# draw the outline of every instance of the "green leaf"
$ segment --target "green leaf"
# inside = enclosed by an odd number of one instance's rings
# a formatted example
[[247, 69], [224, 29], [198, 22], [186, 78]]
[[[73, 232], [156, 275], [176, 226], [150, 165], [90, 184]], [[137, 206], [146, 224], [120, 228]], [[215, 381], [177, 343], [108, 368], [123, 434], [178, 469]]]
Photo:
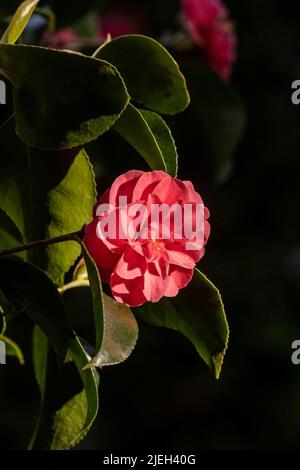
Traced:
[[114, 125], [114, 129], [141, 154], [152, 170], [159, 169], [167, 172], [172, 176], [176, 176], [178, 158], [175, 143], [170, 130], [164, 120], [154, 112], [144, 110], [140, 110], [129, 104], [121, 116]]
[[0, 335], [0, 341], [3, 341], [6, 345], [6, 355], [12, 356], [17, 358], [20, 364], [20, 365], [24, 365], [24, 363], [25, 363], [23, 354], [19, 346], [11, 339], [6, 336]]
[[[31, 149], [32, 167], [34, 171], [34, 181], [37, 181], [34, 190], [34, 201], [38, 208], [35, 212], [35, 224], [39, 224], [40, 232], [35, 234], [35, 238], [50, 238], [73, 232], [78, 231], [92, 219], [92, 212], [96, 199], [96, 187], [93, 170], [87, 155], [84, 150], [73, 152], [55, 154]], [[77, 242], [69, 241], [61, 244], [49, 245], [43, 252], [43, 260], [41, 266], [47, 273], [54, 283], [61, 286], [65, 274], [74, 263], [81, 253], [81, 247]], [[43, 175], [43, 167], [48, 167], [48, 175]], [[65, 164], [66, 169], [61, 170]], [[38, 182], [39, 174], [42, 176]], [[61, 177], [56, 180], [60, 173]]]
[[138, 336], [138, 325], [132, 312], [127, 305], [118, 303], [113, 299], [105, 294], [103, 294], [104, 300], [104, 312], [105, 318], [103, 339], [100, 350], [96, 353], [89, 363], [87, 367], [100, 367], [119, 364], [127, 359], [131, 354], [137, 342]]
[[[22, 241], [26, 241], [26, 236], [25, 219], [28, 219], [27, 205], [29, 197], [28, 174], [28, 164], [25, 145], [15, 136], [14, 121], [10, 120], [0, 130], [0, 146], [1, 150], [0, 157], [0, 208], [14, 223], [18, 230], [18, 235], [14, 232], [14, 238]], [[7, 224], [3, 221], [3, 217], [1, 217], [0, 227], [7, 230]], [[4, 248], [2, 241], [1, 237], [0, 245]]]
[[[88, 223], [92, 217], [92, 211], [96, 198], [96, 190], [93, 169], [85, 152], [75, 149], [58, 152], [43, 151], [35, 148], [27, 149], [25, 145], [15, 134], [13, 128], [13, 120], [0, 130], [0, 144], [3, 150], [0, 156], [0, 224], [0, 248], [8, 248], [16, 246], [22, 242], [47, 238], [80, 230], [84, 224]], [[63, 284], [63, 277], [76, 260], [81, 251], [79, 245], [74, 242], [66, 242], [62, 244], [52, 245], [45, 249], [21, 254], [46, 271], [53, 281], [59, 285]], [[6, 213], [20, 230], [16, 230], [7, 218]]]
[[188, 85], [191, 93], [192, 110], [195, 117], [196, 121], [204, 131], [209, 141], [212, 163], [216, 182], [221, 183], [225, 181], [231, 173], [234, 155], [245, 129], [246, 117], [245, 109], [241, 99], [234, 89], [230, 85], [225, 82], [205, 64], [198, 61], [186, 60], [182, 62], [182, 67], [188, 81]]
[[227, 348], [229, 333], [228, 326], [221, 297], [219, 292], [213, 284], [199, 271], [195, 270], [194, 276], [191, 282], [186, 288], [181, 291], [177, 297], [169, 299], [164, 298], [156, 304], [148, 303], [134, 310], [145, 321], [154, 325], [173, 329], [183, 333], [191, 342], [195, 347], [199, 355], [211, 369], [217, 378], [219, 378], [225, 353]]
[[14, 44], [18, 39], [21, 35], [29, 21], [35, 9], [39, 2], [39, 0], [27, 0], [23, 2], [18, 8], [5, 32], [0, 41], [2, 43]]
[[98, 376], [94, 369], [84, 369], [88, 362], [88, 358], [78, 338], [70, 339], [69, 346], [69, 356], [75, 364], [82, 381], [84, 388], [70, 399], [55, 413], [52, 427], [53, 433], [50, 450], [65, 450], [78, 444], [86, 435], [90, 429], [97, 415], [99, 406], [98, 399]]
[[94, 322], [95, 328], [95, 350], [98, 351], [101, 347], [103, 341], [104, 333], [105, 322], [104, 303], [103, 297], [102, 286], [100, 275], [96, 265], [93, 260], [83, 242], [81, 242], [83, 254], [87, 270], [91, 291], [93, 303]]
[[132, 312], [126, 305], [118, 303], [113, 299], [102, 292], [101, 282], [98, 270], [87, 250], [83, 245], [84, 256], [87, 267], [88, 275], [92, 292], [94, 312], [96, 336], [96, 345], [94, 357], [90, 361], [87, 367], [100, 367], [118, 364], [126, 360], [132, 352], [136, 344], [138, 336], [138, 325]]
[[35, 377], [39, 387], [41, 394], [45, 394], [46, 378], [47, 367], [48, 347], [48, 342], [47, 337], [39, 327], [38, 325], [34, 325], [33, 332], [32, 340], [32, 344], [33, 364]]
[[[96, 185], [93, 170], [88, 157], [84, 150], [81, 150], [75, 158], [65, 178], [53, 189], [48, 194], [48, 209], [51, 221], [46, 234], [50, 238], [66, 233], [70, 233], [81, 229], [83, 225], [89, 223], [92, 218], [92, 212], [96, 199]], [[80, 244], [71, 241], [64, 244], [58, 244], [52, 245], [47, 248], [46, 253], [48, 259], [47, 272], [53, 281], [58, 284], [62, 284], [63, 276], [74, 263], [81, 253]]]
[[16, 125], [16, 131], [19, 137], [28, 144], [43, 149], [56, 150], [76, 147], [95, 139], [109, 129], [120, 115], [128, 103], [129, 99], [124, 83], [119, 73], [114, 66], [100, 60], [69, 51], [61, 51], [32, 46], [0, 44], [0, 70], [13, 84], [13, 96]]
[[[54, 370], [51, 364], [51, 359], [48, 355], [48, 344], [47, 339], [39, 329], [35, 327], [33, 338], [33, 360], [35, 373], [41, 395], [41, 406], [37, 426], [29, 447], [30, 449], [45, 448], [53, 450], [65, 450], [79, 443], [89, 431], [98, 412], [98, 386], [99, 378], [94, 369], [83, 370], [89, 359], [77, 337], [71, 338], [68, 344], [68, 352], [65, 364], [61, 371]], [[76, 367], [76, 371], [69, 367], [73, 362]]]
[[40, 404], [38, 417], [36, 425], [27, 450], [31, 450], [34, 448], [35, 444], [39, 437], [39, 434], [44, 423], [42, 422], [45, 403], [46, 383], [47, 377], [48, 355], [48, 341], [47, 337], [43, 332], [38, 326], [39, 325], [34, 325], [33, 329], [32, 338], [32, 359], [34, 372], [35, 376], [40, 392], [41, 401]]
[[32, 320], [38, 324], [53, 345], [60, 359], [63, 360], [65, 356], [69, 335], [69, 329], [65, 317], [62, 302], [57, 290], [45, 273], [36, 267], [15, 258], [0, 258], [0, 289], [8, 300], [14, 305], [16, 309], [25, 310]]
[[0, 250], [7, 248], [12, 248], [21, 244], [22, 240], [20, 234], [10, 218], [0, 209]]
[[166, 49], [159, 43], [153, 39], [140, 35], [123, 36], [106, 43], [95, 52], [94, 56], [107, 61], [116, 66], [124, 79], [130, 95], [135, 102], [140, 103], [153, 110], [159, 113], [172, 115], [183, 111], [189, 103], [189, 96], [184, 77], [180, 71], [178, 65]]

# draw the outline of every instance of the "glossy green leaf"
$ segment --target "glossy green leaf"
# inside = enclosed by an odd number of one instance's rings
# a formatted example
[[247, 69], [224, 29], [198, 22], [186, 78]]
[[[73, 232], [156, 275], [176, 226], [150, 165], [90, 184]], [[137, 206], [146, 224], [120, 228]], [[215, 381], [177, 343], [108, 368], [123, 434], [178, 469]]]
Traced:
[[78, 393], [71, 398], [55, 413], [52, 428], [53, 433], [50, 448], [52, 450], [65, 450], [78, 444], [86, 435], [90, 429], [97, 415], [99, 406], [98, 399], [98, 376], [94, 369], [85, 369], [89, 359], [85, 352], [83, 347], [78, 338], [74, 338], [69, 341], [69, 358], [75, 363], [84, 388]]
[[246, 116], [245, 109], [242, 100], [233, 88], [225, 82], [206, 65], [200, 61], [187, 60], [182, 62], [182, 68], [187, 78], [190, 91], [192, 104], [191, 108], [195, 119], [195, 129], [197, 129], [197, 123], [204, 131], [208, 139], [213, 168], [216, 182], [221, 183], [225, 181], [231, 173], [234, 155], [243, 134], [245, 128]]
[[120, 115], [128, 103], [129, 98], [123, 80], [115, 67], [103, 61], [77, 53], [30, 46], [0, 44], [0, 69], [12, 82], [17, 135], [28, 144], [44, 149], [54, 150], [72, 148], [83, 144], [95, 139], [109, 129]]
[[[14, 223], [18, 230], [19, 235], [13, 237], [22, 241], [26, 241], [26, 236], [25, 219], [28, 218], [27, 205], [30, 198], [30, 193], [28, 183], [28, 163], [27, 159], [26, 148], [22, 142], [16, 137], [14, 127], [14, 121], [10, 120], [0, 130], [0, 146], [1, 150], [0, 155], [0, 208]], [[3, 245], [1, 238], [0, 241], [0, 247], [9, 247]], [[0, 222], [0, 231], [3, 225]]]
[[0, 43], [14, 44], [18, 39], [21, 35], [29, 21], [35, 9], [39, 2], [39, 0], [24, 0], [18, 8], [13, 17], [7, 29], [1, 39]]
[[[96, 199], [96, 193], [93, 169], [85, 152], [76, 149], [54, 152], [44, 151], [33, 148], [26, 148], [25, 144], [15, 135], [12, 121], [0, 130], [0, 144], [3, 149], [0, 156], [0, 230], [4, 234], [0, 242], [0, 248], [7, 248], [19, 245], [23, 241], [39, 240], [80, 230], [84, 224], [88, 223], [92, 217], [92, 209]], [[53, 281], [59, 285], [63, 284], [64, 275], [75, 262], [81, 251], [79, 245], [74, 242], [66, 242], [62, 244], [52, 245], [42, 250], [38, 249], [21, 254], [47, 272]], [[18, 237], [13, 227], [8, 232], [9, 221], [5, 221], [5, 214], [1, 215], [1, 209], [8, 215], [18, 228], [20, 233]]]
[[[83, 370], [89, 359], [80, 341], [76, 336], [69, 340], [66, 361], [61, 371], [55, 370], [51, 365], [51, 355], [49, 358], [47, 339], [39, 328], [35, 328], [33, 338], [33, 361], [36, 378], [40, 389], [41, 397], [41, 406], [37, 426], [29, 447], [31, 449], [38, 449], [65, 450], [79, 443], [89, 431], [98, 412], [98, 386], [99, 378], [94, 369]], [[76, 370], [68, 366], [75, 364]], [[55, 410], [52, 416], [51, 410]]]
[[[81, 229], [83, 225], [89, 223], [92, 218], [92, 212], [96, 199], [96, 186], [93, 169], [84, 150], [81, 150], [76, 156], [68, 172], [63, 180], [54, 188], [48, 194], [48, 209], [51, 221], [46, 234], [50, 238], [66, 233], [70, 233]], [[71, 241], [64, 244], [57, 244], [49, 246], [46, 251], [48, 261], [47, 272], [56, 284], [61, 284], [64, 275], [73, 264], [80, 254], [80, 244]]]
[[180, 71], [178, 65], [166, 49], [159, 43], [153, 39], [140, 35], [123, 36], [106, 43], [98, 49], [94, 55], [100, 59], [106, 60], [110, 63], [116, 66], [124, 79], [130, 95], [134, 102], [140, 103], [153, 110], [159, 113], [172, 115], [183, 111], [189, 103], [189, 96], [184, 77]]
[[184, 334], [192, 343], [201, 357], [211, 369], [217, 378], [219, 378], [228, 342], [229, 332], [228, 326], [221, 297], [219, 292], [213, 284], [201, 273], [196, 269], [194, 276], [191, 282], [186, 288], [181, 291], [177, 297], [168, 299], [164, 298], [159, 302], [154, 304], [148, 303], [143, 306], [136, 309], [135, 310], [143, 320], [151, 324], [176, 330]]
[[119, 364], [127, 359], [131, 354], [136, 344], [138, 337], [138, 326], [134, 316], [129, 307], [124, 304], [120, 304], [110, 297], [103, 293], [104, 301], [104, 310], [105, 318], [103, 339], [100, 350], [96, 353], [89, 363], [87, 367], [100, 367]]
[[[36, 233], [36, 238], [50, 238], [80, 230], [82, 226], [91, 221], [93, 207], [96, 201], [96, 188], [93, 170], [86, 153], [82, 150], [74, 154], [67, 153], [53, 154], [32, 150], [32, 164], [35, 169], [34, 173], [36, 178], [43, 173], [43, 167], [48, 164], [48, 174], [41, 178], [40, 182], [37, 182], [34, 190], [35, 200], [43, 213], [35, 213], [36, 221], [42, 229], [40, 233]], [[42, 267], [56, 284], [61, 285], [65, 274], [74, 263], [81, 253], [80, 245], [72, 240], [64, 243], [51, 245], [44, 250], [44, 257]], [[66, 167], [62, 172], [63, 159], [68, 160]], [[60, 172], [62, 178], [56, 179]], [[47, 177], [48, 185], [44, 184]], [[50, 170], [54, 177], [53, 179], [50, 174]]]
[[150, 111], [138, 109], [132, 105], [130, 103], [115, 124], [114, 129], [141, 154], [152, 170], [159, 169], [167, 172], [172, 176], [176, 176], [178, 158], [175, 143], [170, 130], [164, 120], [155, 113]]
[[6, 345], [6, 355], [14, 357], [16, 357], [21, 365], [25, 365], [23, 364], [25, 363], [23, 354], [19, 346], [10, 338], [4, 335], [0, 335], [0, 341], [3, 341]]
[[95, 350], [99, 351], [103, 342], [105, 323], [104, 300], [103, 299], [102, 285], [100, 275], [96, 265], [93, 260], [83, 242], [82, 244], [82, 249], [87, 270], [88, 278], [90, 285], [93, 303], [94, 322], [95, 330]]
[[92, 292], [94, 312], [96, 336], [96, 346], [94, 356], [89, 363], [87, 367], [102, 367], [108, 365], [114, 365], [125, 361], [131, 354], [136, 344], [138, 336], [138, 326], [134, 316], [129, 307], [116, 301], [102, 292], [101, 282], [98, 270], [87, 250], [83, 245], [84, 256], [87, 267], [88, 275]]
[[38, 268], [15, 258], [0, 258], [0, 289], [8, 300], [18, 309], [24, 310], [34, 322], [38, 324], [53, 345], [60, 359], [63, 360], [65, 356], [69, 337], [69, 329], [65, 317], [62, 302], [57, 290], [48, 277]]

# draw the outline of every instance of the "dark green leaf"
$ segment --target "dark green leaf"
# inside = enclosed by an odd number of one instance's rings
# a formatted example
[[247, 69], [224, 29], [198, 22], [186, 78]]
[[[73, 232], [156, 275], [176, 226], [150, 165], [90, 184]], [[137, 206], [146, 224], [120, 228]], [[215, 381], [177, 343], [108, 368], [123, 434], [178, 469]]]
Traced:
[[103, 295], [101, 279], [97, 268], [94, 262], [84, 244], [82, 242], [82, 247], [85, 263], [86, 263], [87, 271], [91, 289], [93, 303], [93, 307], [95, 330], [95, 335], [96, 339], [95, 346], [95, 350], [99, 351], [100, 348], [103, 341], [104, 331], [104, 322], [105, 324], [104, 315]]
[[134, 316], [129, 307], [124, 304], [120, 304], [110, 297], [103, 293], [104, 301], [104, 313], [105, 317], [104, 328], [103, 341], [100, 349], [91, 360], [88, 365], [88, 367], [100, 367], [119, 364], [127, 359], [132, 352], [136, 344], [138, 337], [138, 326]]
[[1, 39], [0, 43], [14, 44], [18, 39], [24, 30], [32, 15], [36, 7], [40, 0], [24, 0], [18, 8], [11, 21], [7, 29]]
[[102, 367], [106, 365], [112, 365], [120, 363], [126, 360], [132, 352], [136, 344], [138, 336], [138, 326], [133, 314], [127, 306], [119, 303], [102, 292], [101, 282], [98, 269], [83, 244], [83, 248], [93, 299], [94, 312], [96, 335], [96, 346], [94, 356], [89, 363], [87, 367]]
[[167, 172], [172, 176], [176, 176], [177, 170], [177, 164], [178, 158], [174, 140], [168, 127], [162, 118], [155, 113], [150, 111], [137, 109], [133, 105], [129, 104], [118, 120], [114, 125], [114, 129], [141, 154], [152, 170], [159, 169]]
[[[83, 370], [89, 359], [79, 339], [75, 337], [69, 340], [66, 362], [61, 371], [54, 370], [51, 366], [51, 359], [48, 355], [48, 346], [47, 339], [39, 329], [35, 327], [33, 339], [33, 361], [36, 378], [39, 385], [41, 396], [41, 407], [37, 426], [29, 448], [44, 448], [54, 450], [65, 450], [78, 444], [85, 436], [91, 427], [98, 411], [98, 376], [94, 369]], [[73, 362], [76, 367], [76, 371], [69, 367]]]
[[0, 70], [9, 78], [13, 85], [13, 95], [16, 124], [16, 131], [20, 138], [30, 145], [45, 149], [56, 150], [76, 147], [95, 139], [109, 129], [120, 115], [128, 103], [129, 98], [122, 79], [115, 67], [98, 59], [87, 57], [81, 54], [68, 51], [59, 51], [40, 47], [0, 44]]
[[53, 345], [60, 359], [63, 360], [66, 353], [69, 332], [64, 313], [62, 302], [57, 290], [48, 277], [40, 270], [34, 266], [14, 258], [0, 258], [0, 289], [8, 300], [18, 309], [25, 310], [32, 320], [38, 324]]
[[32, 344], [33, 364], [35, 377], [39, 387], [41, 394], [44, 394], [45, 390], [46, 380], [47, 364], [48, 350], [48, 342], [47, 337], [39, 327], [36, 324], [33, 329]]
[[[21, 244], [22, 242], [21, 236], [16, 227], [8, 216], [0, 209], [0, 250], [7, 248], [12, 248]], [[19, 254], [22, 255], [22, 253]]]
[[78, 444], [86, 435], [90, 429], [98, 413], [98, 377], [94, 369], [83, 370], [87, 364], [88, 358], [78, 338], [70, 339], [69, 346], [69, 357], [75, 364], [82, 381], [84, 388], [65, 403], [54, 415], [53, 428], [53, 434], [50, 448], [53, 450], [65, 450]]
[[196, 269], [194, 276], [191, 282], [186, 288], [181, 291], [177, 297], [169, 299], [164, 298], [159, 303], [155, 304], [148, 303], [141, 307], [135, 310], [143, 320], [154, 325], [174, 329], [184, 334], [192, 343], [201, 357], [212, 370], [217, 378], [219, 378], [224, 357], [227, 348], [229, 332], [222, 301], [219, 291], [216, 288], [205, 276]]
[[153, 39], [140, 35], [130, 35], [128, 36], [123, 36], [106, 43], [95, 52], [95, 57], [105, 60], [116, 66], [124, 79], [130, 95], [135, 102], [140, 103], [151, 109], [160, 113], [173, 115], [182, 111], [186, 108], [189, 103], [189, 97], [184, 78], [179, 69], [178, 65], [166, 49], [159, 43]]
[[47, 377], [48, 355], [48, 340], [46, 336], [43, 332], [38, 326], [39, 325], [34, 325], [33, 329], [32, 342], [32, 355], [33, 367], [36, 380], [39, 387], [41, 400], [40, 404], [38, 417], [36, 425], [27, 450], [32, 450], [34, 447], [41, 429], [44, 423], [42, 423], [43, 418], [43, 414], [45, 402], [46, 384]]
[[245, 126], [246, 119], [244, 106], [241, 99], [232, 87], [226, 83], [205, 64], [198, 61], [182, 61], [182, 67], [186, 75], [191, 95], [192, 108], [196, 121], [205, 132], [208, 138], [211, 151], [212, 163], [214, 170], [215, 178], [217, 183], [224, 182], [230, 174], [232, 167], [234, 154], [241, 139]]

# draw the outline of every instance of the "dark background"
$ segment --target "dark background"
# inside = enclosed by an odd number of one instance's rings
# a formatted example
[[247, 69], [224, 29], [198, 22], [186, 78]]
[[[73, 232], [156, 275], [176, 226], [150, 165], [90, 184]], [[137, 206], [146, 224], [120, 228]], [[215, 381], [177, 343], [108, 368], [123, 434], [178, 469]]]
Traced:
[[[226, 0], [235, 21], [239, 40], [238, 57], [232, 82], [245, 103], [247, 124], [243, 138], [235, 155], [232, 173], [224, 183], [216, 185], [207, 143], [190, 110], [171, 121], [180, 156], [179, 178], [192, 180], [210, 209], [212, 230], [206, 254], [199, 267], [218, 287], [222, 294], [231, 331], [230, 343], [220, 380], [216, 381], [187, 340], [178, 333], [159, 329], [140, 322], [140, 338], [133, 355], [122, 365], [105, 369], [101, 372], [100, 395], [100, 412], [93, 429], [79, 447], [86, 449], [126, 449], [131, 450], [151, 448], [170, 449], [223, 449], [298, 448], [300, 435], [300, 368], [291, 363], [291, 343], [300, 337], [299, 289], [300, 285], [299, 188], [300, 155], [299, 148], [300, 108], [291, 104], [291, 83], [300, 77], [299, 1], [283, 3], [272, 0], [242, 2], [238, 0]], [[16, 337], [27, 354], [27, 365], [21, 368], [12, 358], [7, 366], [0, 366], [0, 448], [24, 448], [34, 425], [39, 396], [30, 367], [29, 343], [30, 325], [25, 318], [18, 318]], [[116, 175], [136, 165], [144, 167], [133, 151], [115, 137], [108, 135], [90, 149], [98, 150], [104, 157], [97, 165], [98, 182], [104, 189]], [[179, 2], [169, 0], [162, 1], [121, 2], [134, 10], [136, 4], [145, 11], [144, 33], [157, 37], [167, 28], [175, 28]], [[88, 304], [78, 302], [77, 315], [87, 315]], [[116, 159], [112, 165], [105, 157], [108, 148], [113, 150]], [[107, 0], [106, 9], [119, 3]], [[68, 8], [64, 10], [67, 19]]]

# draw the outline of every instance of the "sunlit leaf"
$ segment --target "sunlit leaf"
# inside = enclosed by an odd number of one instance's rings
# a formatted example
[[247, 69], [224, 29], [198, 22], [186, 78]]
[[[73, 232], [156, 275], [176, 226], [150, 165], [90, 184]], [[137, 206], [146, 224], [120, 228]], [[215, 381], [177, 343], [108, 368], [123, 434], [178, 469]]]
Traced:
[[169, 128], [162, 118], [155, 113], [150, 111], [138, 109], [130, 104], [115, 124], [114, 129], [141, 154], [152, 170], [159, 169], [167, 172], [172, 176], [176, 176], [177, 170], [177, 162], [178, 158], [175, 143]]
[[[14, 234], [14, 238], [22, 241], [26, 240], [27, 236], [25, 224], [25, 220], [29, 215], [27, 209], [30, 202], [30, 192], [28, 183], [28, 164], [26, 148], [22, 142], [16, 137], [14, 127], [14, 121], [10, 120], [4, 127], [0, 128], [0, 146], [1, 150], [0, 155], [0, 208], [13, 222], [17, 228], [19, 233], [18, 235]], [[4, 222], [2, 216], [2, 225], [0, 222], [0, 230], [2, 226], [7, 229], [7, 225], [3, 226]], [[2, 245], [0, 239], [0, 247], [9, 247]]]
[[88, 367], [102, 367], [106, 365], [112, 365], [120, 363], [126, 360], [132, 352], [136, 344], [138, 336], [138, 326], [133, 314], [127, 306], [119, 303], [102, 292], [101, 282], [98, 270], [94, 262], [85, 247], [83, 246], [84, 253], [90, 284], [92, 290], [96, 336], [96, 346], [94, 355], [88, 365]]
[[24, 0], [18, 8], [13, 17], [7, 29], [1, 39], [0, 43], [14, 44], [18, 39], [21, 35], [29, 21], [35, 9], [39, 2], [39, 0]]

